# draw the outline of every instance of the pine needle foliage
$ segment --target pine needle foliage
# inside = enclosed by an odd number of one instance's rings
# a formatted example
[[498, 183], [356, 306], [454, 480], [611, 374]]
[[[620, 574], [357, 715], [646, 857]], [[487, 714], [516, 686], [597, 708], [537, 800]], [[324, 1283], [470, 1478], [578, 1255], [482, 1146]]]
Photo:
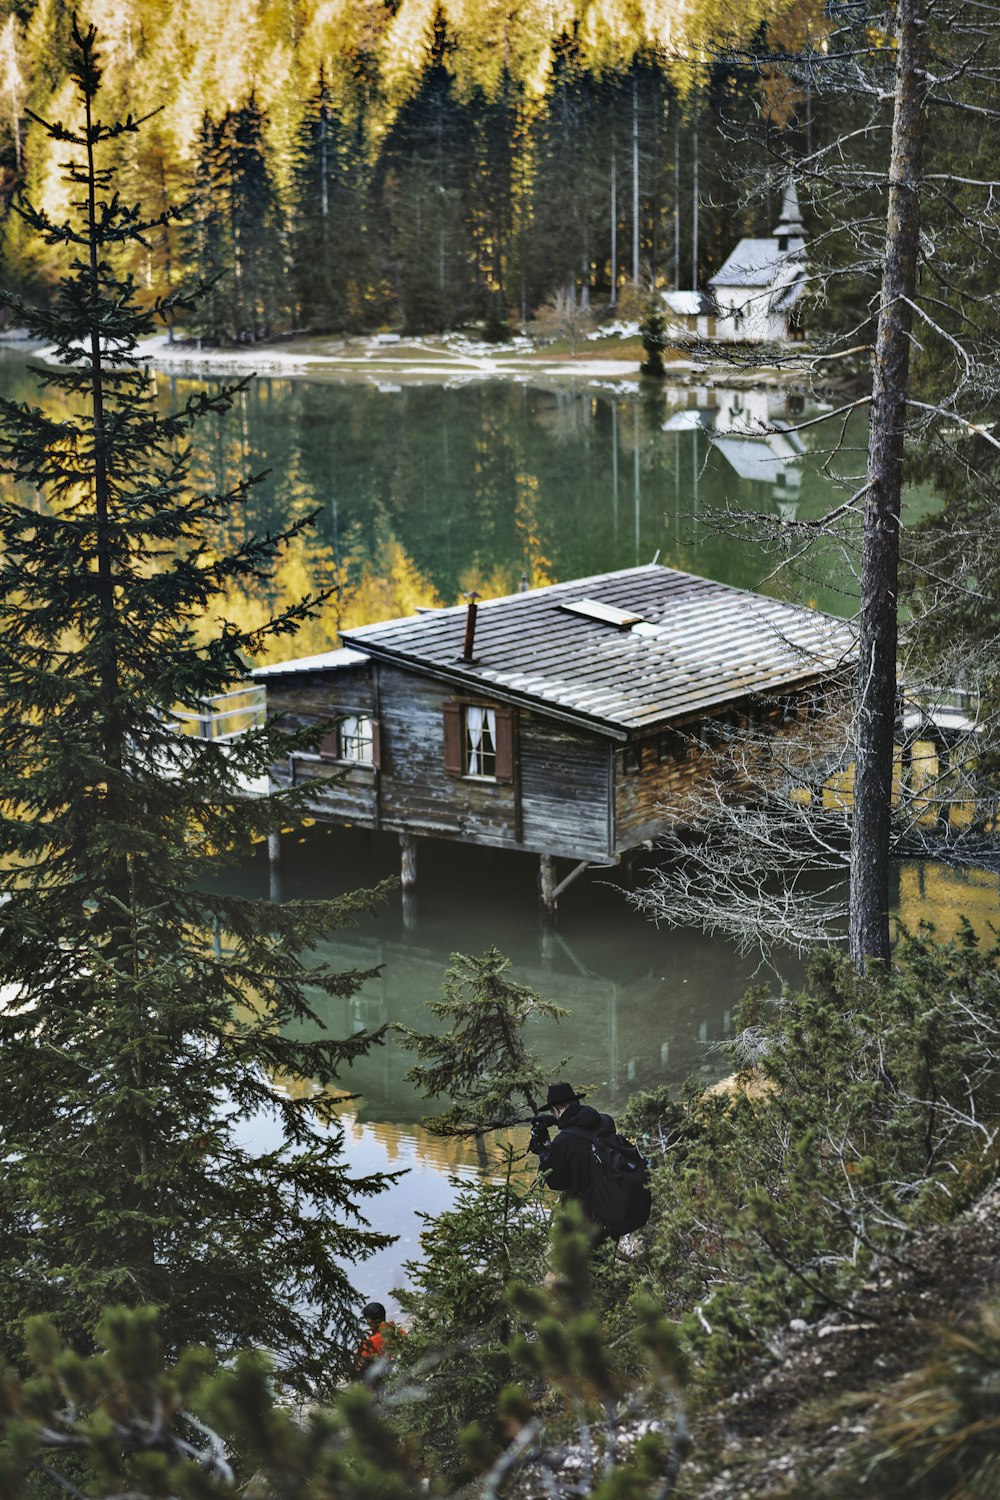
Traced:
[[289, 250], [292, 284], [295, 290], [297, 327], [314, 331], [349, 328], [359, 314], [361, 297], [370, 295], [373, 268], [366, 230], [368, 185], [365, 143], [359, 124], [352, 132], [345, 123], [321, 65], [316, 85], [306, 102], [294, 145], [291, 176], [292, 204]]
[[0, 987], [0, 1237], [0, 1352], [15, 1359], [25, 1314], [49, 1312], [82, 1351], [108, 1304], [157, 1305], [168, 1350], [200, 1340], [221, 1353], [251, 1343], [272, 1350], [288, 1378], [318, 1380], [337, 1368], [354, 1299], [345, 1266], [383, 1240], [365, 1229], [357, 1204], [384, 1184], [380, 1177], [350, 1178], [322, 1090], [373, 1038], [300, 1040], [303, 1022], [322, 1024], [323, 996], [352, 994], [364, 976], [304, 965], [317, 937], [370, 905], [377, 893], [336, 902], [278, 905], [206, 892], [206, 876], [295, 814], [294, 800], [239, 796], [239, 787], [265, 774], [276, 748], [270, 727], [226, 743], [179, 734], [176, 714], [241, 684], [248, 659], [296, 627], [320, 602], [311, 598], [250, 632], [222, 620], [207, 642], [200, 629], [233, 582], [264, 579], [289, 532], [249, 537], [232, 552], [221, 551], [218, 527], [240, 513], [254, 480], [221, 495], [191, 492], [186, 437], [199, 419], [227, 410], [235, 389], [195, 396], [171, 415], [160, 415], [138, 344], [172, 302], [137, 307], [135, 283], [116, 264], [174, 214], [150, 217], [118, 196], [109, 156], [143, 121], [101, 119], [101, 65], [94, 31], [73, 21], [73, 75], [82, 123], [36, 122], [64, 151], [76, 203], [64, 224], [22, 199], [15, 208], [32, 235], [69, 262], [52, 307], [40, 312], [6, 296], [16, 321], [52, 347], [54, 367], [39, 373], [43, 386], [69, 398], [70, 415], [55, 418], [42, 407], [3, 402], [0, 465], [30, 496], [0, 502]]
[[208, 113], [203, 117], [196, 143], [192, 185], [194, 195], [184, 234], [185, 258], [194, 271], [195, 286], [200, 278], [207, 284], [205, 298], [197, 297], [186, 321], [190, 332], [216, 343], [252, 343], [269, 337], [284, 311], [284, 225], [280, 202], [265, 151], [267, 116], [253, 91], [238, 106], [227, 110], [216, 124]]
[[640, 324], [639, 330], [643, 348], [644, 358], [640, 368], [643, 375], [653, 379], [665, 378], [664, 352], [669, 346], [670, 341], [667, 334], [665, 317], [661, 306], [651, 305], [647, 310]]
[[[489, 1498], [542, 1492], [553, 1500], [665, 1500], [673, 1492], [687, 1442], [680, 1398], [685, 1373], [673, 1330], [648, 1300], [636, 1303], [627, 1336], [642, 1369], [637, 1378], [623, 1383], [615, 1357], [588, 1305], [588, 1238], [582, 1220], [559, 1224], [552, 1244], [553, 1284], [544, 1294], [512, 1282], [508, 1305], [521, 1330], [508, 1353], [514, 1379], [492, 1397], [489, 1424], [471, 1424], [458, 1435], [469, 1487], [433, 1472], [433, 1456], [408, 1433], [399, 1434], [398, 1391], [349, 1385], [324, 1405], [299, 1413], [275, 1397], [272, 1368], [259, 1354], [243, 1353], [222, 1367], [210, 1351], [193, 1347], [173, 1361], [165, 1357], [158, 1319], [151, 1309], [109, 1311], [98, 1332], [99, 1352], [83, 1357], [65, 1345], [48, 1319], [33, 1319], [28, 1331], [29, 1377], [7, 1374], [0, 1382], [0, 1500], [71, 1495], [76, 1500], [207, 1500], [249, 1495], [258, 1500], [452, 1500], [473, 1493]], [[407, 1376], [409, 1392], [419, 1391], [420, 1372]]]
[[493, 946], [482, 957], [454, 954], [445, 978], [441, 998], [428, 1002], [428, 1009], [443, 1026], [440, 1033], [420, 1033], [404, 1029], [404, 1043], [422, 1060], [405, 1075], [429, 1098], [450, 1097], [452, 1104], [444, 1113], [424, 1122], [436, 1134], [478, 1136], [513, 1125], [528, 1110], [533, 1114], [539, 1110], [547, 1077], [525, 1040], [524, 1027], [537, 1018], [561, 1019], [568, 1012], [509, 978], [510, 961]]
[[487, 1181], [461, 1181], [454, 1206], [426, 1222], [421, 1235], [421, 1260], [406, 1264], [409, 1287], [398, 1294], [410, 1328], [398, 1356], [416, 1396], [403, 1407], [400, 1424], [417, 1440], [429, 1463], [445, 1473], [461, 1473], [466, 1460], [460, 1436], [471, 1424], [487, 1437], [494, 1453], [505, 1427], [496, 1409], [497, 1394], [517, 1377], [509, 1345], [525, 1323], [515, 1315], [505, 1291], [512, 1276], [530, 1285], [541, 1281], [545, 1273], [550, 1221], [541, 1178], [523, 1170], [513, 1148], [509, 1145]]
[[738, 1069], [728, 1090], [691, 1091], [685, 1107], [653, 1098], [633, 1101], [622, 1123], [654, 1161], [654, 1200], [660, 1206], [649, 1228], [649, 1276], [686, 1328], [705, 1387], [723, 1388], [764, 1348], [771, 1330], [793, 1318], [813, 1319], [843, 1309], [878, 1257], [906, 1256], [906, 1247], [923, 1226], [952, 1219], [996, 1181], [1000, 1086], [1000, 953], [981, 947], [967, 926], [954, 943], [937, 945], [929, 931], [901, 936], [892, 977], [858, 976], [844, 956], [823, 952], [811, 963], [806, 993], [748, 994], [738, 1013], [739, 1034], [732, 1046]]

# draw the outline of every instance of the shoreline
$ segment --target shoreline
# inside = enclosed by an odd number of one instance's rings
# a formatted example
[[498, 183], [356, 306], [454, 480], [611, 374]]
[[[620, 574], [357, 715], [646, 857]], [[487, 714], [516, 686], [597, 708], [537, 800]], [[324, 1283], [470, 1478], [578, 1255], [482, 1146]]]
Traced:
[[[455, 336], [407, 339], [381, 336], [344, 340], [294, 339], [237, 348], [201, 347], [192, 342], [170, 343], [164, 333], [143, 342], [141, 350], [151, 370], [168, 375], [207, 379], [222, 376], [270, 378], [362, 380], [380, 387], [406, 381], [452, 384], [486, 380], [511, 380], [518, 384], [542, 379], [626, 382], [639, 388], [645, 384], [638, 359], [581, 349], [574, 354], [548, 354], [522, 338], [502, 346], [486, 345]], [[670, 360], [661, 386], [724, 385], [783, 387], [801, 378], [801, 374], [769, 365], [750, 369], [688, 359]], [[45, 360], [47, 348], [16, 329], [0, 331], [0, 351], [6, 349]], [[611, 345], [622, 340], [612, 337], [591, 341]]]

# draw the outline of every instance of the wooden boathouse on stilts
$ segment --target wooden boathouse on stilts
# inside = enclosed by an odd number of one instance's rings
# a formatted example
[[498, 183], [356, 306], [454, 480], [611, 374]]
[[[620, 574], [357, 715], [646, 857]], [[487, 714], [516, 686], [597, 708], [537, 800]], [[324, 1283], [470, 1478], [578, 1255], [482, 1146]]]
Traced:
[[562, 891], [588, 867], [613, 866], [683, 818], [684, 791], [699, 774], [699, 745], [714, 721], [788, 719], [841, 671], [853, 648], [853, 634], [844, 621], [663, 566], [649, 565], [577, 580], [345, 631], [340, 650], [259, 668], [252, 676], [266, 687], [268, 712], [292, 726], [325, 728], [309, 751], [298, 751], [271, 768], [275, 785], [310, 783], [310, 809], [318, 820], [399, 834], [405, 914], [414, 914], [419, 840], [435, 838], [523, 851], [537, 857], [542, 911], [551, 920]]

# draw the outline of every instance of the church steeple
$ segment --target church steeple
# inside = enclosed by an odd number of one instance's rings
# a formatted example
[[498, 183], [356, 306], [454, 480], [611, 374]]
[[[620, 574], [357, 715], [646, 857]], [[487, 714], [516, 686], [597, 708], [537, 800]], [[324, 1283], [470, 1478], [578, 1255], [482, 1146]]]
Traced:
[[773, 238], [786, 239], [797, 237], [804, 237], [804, 231], [794, 178], [789, 177], [785, 185], [780, 221], [772, 231]]

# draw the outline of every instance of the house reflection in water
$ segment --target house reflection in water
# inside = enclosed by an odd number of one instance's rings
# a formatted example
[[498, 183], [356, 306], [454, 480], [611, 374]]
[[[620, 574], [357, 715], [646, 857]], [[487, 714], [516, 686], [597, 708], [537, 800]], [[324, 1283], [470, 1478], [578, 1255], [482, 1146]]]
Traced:
[[768, 488], [777, 518], [793, 522], [798, 516], [802, 492], [803, 461], [807, 456], [807, 448], [795, 425], [795, 407], [801, 403], [794, 395], [782, 390], [762, 388], [694, 387], [689, 396], [693, 404], [673, 411], [663, 422], [660, 429], [668, 433], [703, 432], [714, 450], [724, 459], [729, 470], [741, 480]]
[[[339, 933], [319, 945], [315, 958], [336, 968], [381, 969], [352, 999], [312, 997], [329, 1035], [347, 1035], [389, 1024], [422, 1031], [433, 1026], [426, 1002], [438, 998], [454, 950], [480, 954], [494, 942], [510, 959], [512, 977], [570, 1012], [562, 1024], [539, 1022], [528, 1033], [529, 1046], [553, 1072], [566, 1059], [565, 1072], [614, 1112], [638, 1089], [680, 1085], [691, 1074], [708, 1083], [732, 1070], [731, 1060], [719, 1044], [732, 1035], [737, 1004], [752, 983], [778, 983], [774, 974], [758, 971], [756, 956], [740, 956], [730, 945], [691, 931], [661, 932], [626, 905], [623, 892], [596, 870], [583, 881], [566, 924], [553, 934], [540, 931], [514, 855], [441, 848], [426, 870], [426, 907], [418, 933], [403, 928], [398, 899], [366, 923], [363, 931]], [[358, 1097], [343, 1106], [355, 1131], [374, 1129], [392, 1161], [410, 1152], [446, 1171], [474, 1163], [476, 1151], [426, 1134], [417, 1123], [445, 1106], [423, 1099], [404, 1078], [415, 1059], [391, 1028], [385, 1041], [343, 1075], [342, 1086]], [[965, 914], [986, 943], [1000, 908], [1000, 875], [905, 863], [897, 873], [895, 909], [910, 930], [930, 920], [944, 939], [954, 934]], [[315, 893], [318, 877], [335, 858], [342, 878], [369, 885], [393, 863], [393, 840], [350, 830], [316, 827], [306, 834], [301, 857], [289, 862], [289, 874]], [[803, 966], [791, 956], [781, 963], [781, 979], [795, 988], [804, 981]]]
[[[668, 952], [661, 953], [660, 973], [648, 968], [633, 976], [614, 977], [589, 971], [567, 939], [560, 932], [548, 938], [554, 950], [546, 959], [526, 960], [522, 953], [512, 963], [512, 977], [570, 1012], [563, 1023], [539, 1022], [528, 1042], [554, 1071], [562, 1061], [578, 1086], [592, 1089], [608, 1108], [620, 1108], [633, 1091], [679, 1082], [690, 1073], [699, 1073], [708, 1082], [732, 1069], [724, 1053], [714, 1047], [731, 1031], [733, 1009], [749, 978], [753, 963], [741, 963], [719, 945], [717, 961], [690, 976], [667, 963]], [[403, 1121], [407, 1130], [442, 1106], [423, 1099], [404, 1077], [415, 1061], [392, 1026], [425, 1031], [432, 1025], [425, 1003], [439, 995], [449, 959], [447, 952], [408, 941], [404, 933], [399, 940], [356, 937], [340, 938], [320, 948], [317, 957], [341, 967], [368, 968], [383, 965], [380, 974], [348, 1001], [316, 997], [317, 1008], [334, 1035], [390, 1026], [385, 1043], [357, 1061], [344, 1081], [362, 1097], [353, 1108], [359, 1121]], [[436, 1159], [442, 1145], [431, 1136], [426, 1144]]]

